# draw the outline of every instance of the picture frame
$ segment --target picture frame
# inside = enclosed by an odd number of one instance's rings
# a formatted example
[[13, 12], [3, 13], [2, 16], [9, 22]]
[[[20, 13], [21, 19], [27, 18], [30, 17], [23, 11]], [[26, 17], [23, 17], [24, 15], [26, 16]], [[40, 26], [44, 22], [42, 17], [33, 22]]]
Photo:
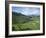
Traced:
[[[20, 1], [5, 1], [5, 37], [40, 36], [40, 35], [45, 35], [45, 3], [42, 3], [42, 2], [23, 2], [22, 1], [20, 2]], [[20, 11], [20, 8], [23, 8], [23, 7], [27, 9], [28, 6], [28, 9], [29, 9], [29, 7], [32, 8], [32, 7], [37, 7], [40, 8], [40, 20], [41, 20], [41, 22], [39, 22], [40, 23], [40, 27], [39, 28], [41, 29], [38, 31], [38, 30], [35, 30], [35, 31], [28, 31], [28, 30], [27, 31], [21, 31], [21, 30], [20, 31], [19, 30], [15, 32], [15, 31], [14, 32], [12, 31], [12, 27], [11, 26], [12, 26], [12, 16], [13, 16], [12, 13], [14, 10], [12, 10], [13, 9], [12, 7], [16, 7], [14, 8], [15, 9], [17, 10], [18, 6]], [[38, 11], [37, 9], [36, 11]], [[31, 14], [29, 13], [29, 14]], [[11, 9], [12, 8], [12, 9]], [[24, 10], [24, 9], [23, 9]], [[31, 9], [30, 9], [31, 10]], [[35, 9], [34, 9], [35, 10]], [[31, 17], [32, 18], [32, 17]]]

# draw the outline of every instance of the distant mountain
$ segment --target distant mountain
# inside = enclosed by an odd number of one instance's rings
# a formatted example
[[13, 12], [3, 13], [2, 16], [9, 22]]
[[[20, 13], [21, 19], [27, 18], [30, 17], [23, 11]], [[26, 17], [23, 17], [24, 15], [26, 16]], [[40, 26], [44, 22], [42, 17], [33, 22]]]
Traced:
[[32, 20], [32, 17], [27, 16], [20, 13], [14, 12], [12, 12], [12, 22], [13, 24], [20, 23], [24, 23]]
[[20, 13], [14, 12], [11, 13], [16, 16], [22, 16], [20, 15], [24, 16], [26, 16]]

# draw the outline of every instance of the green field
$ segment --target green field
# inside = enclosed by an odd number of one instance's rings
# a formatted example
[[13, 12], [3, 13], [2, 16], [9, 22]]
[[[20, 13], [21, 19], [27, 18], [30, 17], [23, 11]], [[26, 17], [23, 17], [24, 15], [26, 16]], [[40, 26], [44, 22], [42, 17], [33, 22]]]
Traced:
[[19, 13], [19, 14], [13, 12], [12, 17], [12, 31], [19, 31], [32, 30], [40, 30], [40, 16], [36, 16], [34, 15], [30, 16], [26, 16]]

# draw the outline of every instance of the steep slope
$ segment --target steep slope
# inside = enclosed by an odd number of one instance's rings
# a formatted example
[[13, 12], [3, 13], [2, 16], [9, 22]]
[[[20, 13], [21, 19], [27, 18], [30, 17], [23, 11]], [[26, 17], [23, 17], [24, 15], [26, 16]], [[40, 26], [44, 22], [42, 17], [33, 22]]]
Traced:
[[20, 13], [14, 12], [12, 12], [12, 23], [14, 24], [19, 23], [23, 23], [27, 22], [31, 20], [31, 18]]

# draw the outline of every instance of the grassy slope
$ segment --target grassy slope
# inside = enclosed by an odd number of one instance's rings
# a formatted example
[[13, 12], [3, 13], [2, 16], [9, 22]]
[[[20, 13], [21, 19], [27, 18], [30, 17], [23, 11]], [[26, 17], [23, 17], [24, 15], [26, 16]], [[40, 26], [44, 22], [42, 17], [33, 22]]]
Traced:
[[[40, 23], [39, 25], [40, 21], [39, 23], [39, 17], [35, 16], [32, 17], [34, 18], [30, 18], [22, 15], [18, 16], [19, 15], [15, 16], [13, 14], [13, 29], [11, 30], [16, 31], [28, 30], [39, 30], [40, 28]], [[32, 19], [32, 20], [31, 21], [31, 19]]]

